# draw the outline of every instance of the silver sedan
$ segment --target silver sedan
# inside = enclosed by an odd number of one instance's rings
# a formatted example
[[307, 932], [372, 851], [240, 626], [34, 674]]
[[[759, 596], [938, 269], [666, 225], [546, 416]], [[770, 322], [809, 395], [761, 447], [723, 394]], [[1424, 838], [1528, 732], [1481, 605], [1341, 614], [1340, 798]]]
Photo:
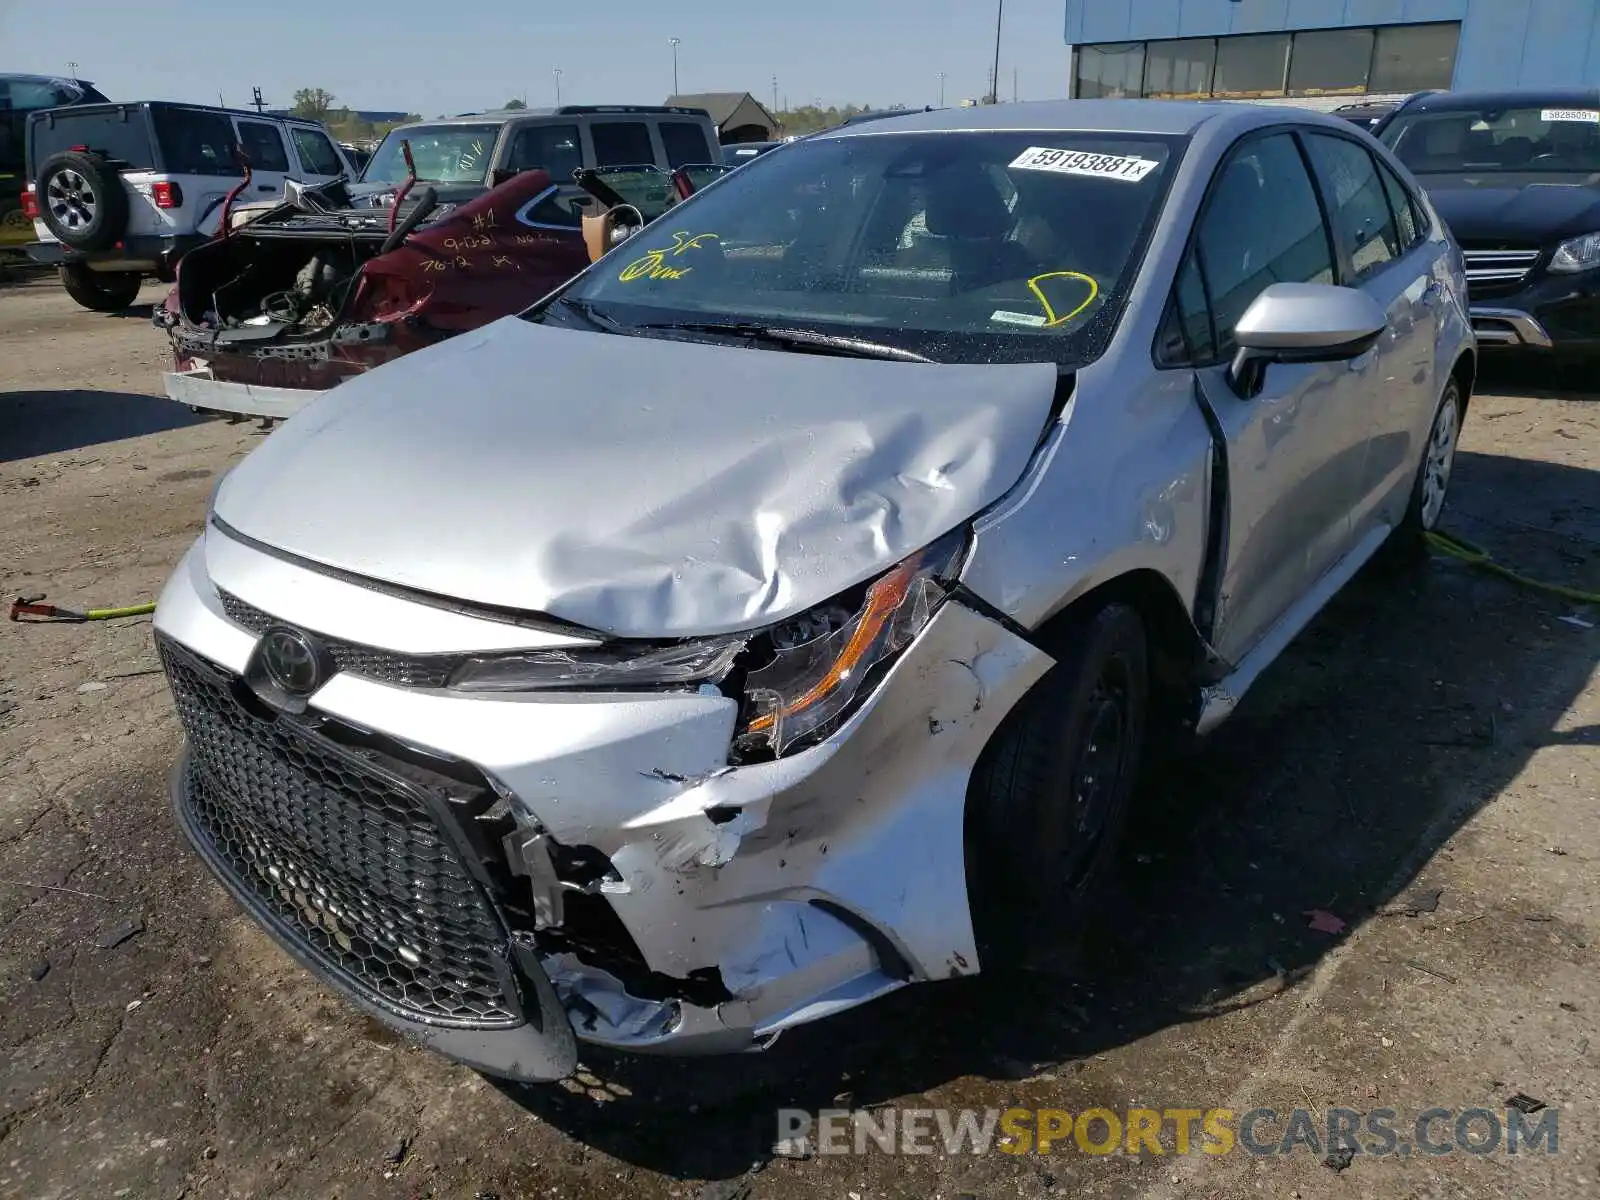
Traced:
[[724, 177], [622, 243], [533, 310], [422, 351], [336, 388], [291, 419], [220, 482], [203, 532], [159, 600], [155, 630], [188, 741], [172, 780], [177, 819], [221, 883], [300, 961], [363, 1009], [427, 1045], [493, 1074], [537, 1081], [571, 1071], [579, 1041], [681, 1054], [760, 1049], [787, 1030], [909, 985], [1021, 962], [1059, 939], [1101, 894], [1141, 763], [1157, 741], [1214, 728], [1312, 616], [1379, 550], [1414, 548], [1439, 519], [1476, 368], [1460, 254], [1408, 172], [1350, 122], [1280, 108], [1116, 101], [1013, 105], [893, 117], [807, 139]]

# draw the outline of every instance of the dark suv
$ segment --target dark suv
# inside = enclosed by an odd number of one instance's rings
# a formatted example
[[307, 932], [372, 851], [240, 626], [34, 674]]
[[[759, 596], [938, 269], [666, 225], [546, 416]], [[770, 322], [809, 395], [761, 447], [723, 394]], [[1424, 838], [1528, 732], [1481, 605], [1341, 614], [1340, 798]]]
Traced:
[[1411, 98], [1373, 130], [1415, 175], [1464, 251], [1473, 326], [1481, 346], [1540, 350], [1582, 360], [1600, 357], [1600, 89], [1501, 92], [1437, 92]]

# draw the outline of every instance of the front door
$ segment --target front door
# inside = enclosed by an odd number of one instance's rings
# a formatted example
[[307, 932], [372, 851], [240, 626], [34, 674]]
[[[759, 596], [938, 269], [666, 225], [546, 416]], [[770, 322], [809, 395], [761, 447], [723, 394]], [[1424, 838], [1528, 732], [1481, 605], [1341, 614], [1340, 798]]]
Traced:
[[1296, 137], [1286, 131], [1250, 136], [1229, 154], [1213, 183], [1195, 238], [1200, 287], [1183, 289], [1207, 304], [1215, 343], [1212, 364], [1198, 369], [1198, 382], [1221, 425], [1226, 442], [1230, 506], [1226, 556], [1212, 634], [1213, 645], [1227, 661], [1236, 662], [1348, 551], [1352, 540], [1351, 507], [1358, 490], [1371, 415], [1366, 399], [1379, 373], [1373, 349], [1348, 362], [1270, 365], [1260, 393], [1243, 399], [1231, 385], [1228, 365], [1236, 349], [1232, 330], [1263, 289], [1276, 282], [1336, 283], [1335, 248]]

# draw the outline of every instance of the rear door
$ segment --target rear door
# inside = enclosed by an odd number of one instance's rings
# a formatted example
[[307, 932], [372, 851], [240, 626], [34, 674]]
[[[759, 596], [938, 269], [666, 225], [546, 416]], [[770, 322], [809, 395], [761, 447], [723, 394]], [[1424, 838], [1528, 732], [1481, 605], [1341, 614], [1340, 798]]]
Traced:
[[661, 166], [660, 159], [648, 122], [638, 118], [620, 118], [592, 119], [587, 126], [590, 151], [588, 164], [599, 168], [629, 166]]
[[[157, 103], [148, 106], [158, 152], [158, 170], [147, 172], [124, 172], [131, 189], [129, 233], [162, 236], [190, 235], [203, 230], [208, 217], [214, 217], [228, 193], [239, 183], [243, 175], [236, 156], [239, 134], [229, 113], [223, 111]], [[176, 185], [175, 203], [168, 207], [158, 205], [154, 186], [158, 181]], [[281, 193], [282, 173], [277, 176], [275, 196]]]
[[1175, 294], [1176, 322], [1196, 345], [1189, 358], [1226, 439], [1229, 507], [1222, 585], [1214, 619], [1213, 642], [1226, 661], [1238, 662], [1347, 551], [1351, 541], [1350, 509], [1370, 420], [1361, 395], [1371, 384], [1375, 357], [1372, 351], [1351, 362], [1274, 364], [1266, 369], [1262, 391], [1247, 400], [1231, 385], [1228, 366], [1237, 348], [1233, 332], [1240, 318], [1266, 287], [1277, 282], [1336, 283], [1336, 250], [1307, 166], [1294, 133], [1277, 129], [1249, 136], [1228, 153], [1214, 178]]
[[343, 177], [354, 178], [354, 174], [333, 141], [322, 128], [311, 124], [289, 123], [287, 128], [298, 162], [297, 173], [292, 176], [305, 184], [318, 185]]
[[1434, 252], [1417, 240], [1415, 219], [1398, 220], [1373, 154], [1355, 138], [1307, 130], [1303, 139], [1315, 170], [1340, 252], [1342, 284], [1366, 291], [1388, 314], [1388, 327], [1375, 348], [1377, 359], [1369, 388], [1357, 398], [1367, 423], [1352, 522], [1358, 538], [1381, 519], [1379, 504], [1397, 478], [1411, 475], [1417, 460], [1416, 438], [1424, 435], [1437, 387], [1434, 351], [1438, 322], [1435, 306]]
[[240, 146], [250, 167], [252, 183], [240, 197], [241, 203], [281, 199], [284, 193], [284, 182], [293, 175], [288, 151], [279, 125], [271, 121], [240, 117], [234, 117]]

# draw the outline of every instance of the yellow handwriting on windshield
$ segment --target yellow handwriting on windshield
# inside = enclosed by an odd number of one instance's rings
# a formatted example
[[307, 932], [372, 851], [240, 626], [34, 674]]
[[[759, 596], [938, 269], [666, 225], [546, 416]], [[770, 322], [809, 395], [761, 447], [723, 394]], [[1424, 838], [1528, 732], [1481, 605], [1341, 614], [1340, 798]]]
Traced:
[[690, 234], [686, 231], [672, 233], [673, 245], [648, 251], [644, 256], [628, 264], [619, 275], [619, 282], [632, 282], [642, 278], [679, 280], [691, 271], [691, 267], [672, 267], [667, 265], [666, 259], [679, 257], [688, 251], [703, 247], [710, 240], [720, 240], [720, 236], [714, 233]]
[[[1057, 271], [1038, 275], [1028, 281], [1028, 286], [1044, 308], [1047, 319], [1046, 328], [1054, 327], [1067, 323], [1090, 306], [1099, 295], [1099, 283], [1090, 275], [1072, 271]], [[1072, 279], [1088, 285], [1088, 295], [1081, 303], [1063, 315], [1058, 315], [1054, 306], [1041, 287], [1041, 283], [1056, 278]]]

